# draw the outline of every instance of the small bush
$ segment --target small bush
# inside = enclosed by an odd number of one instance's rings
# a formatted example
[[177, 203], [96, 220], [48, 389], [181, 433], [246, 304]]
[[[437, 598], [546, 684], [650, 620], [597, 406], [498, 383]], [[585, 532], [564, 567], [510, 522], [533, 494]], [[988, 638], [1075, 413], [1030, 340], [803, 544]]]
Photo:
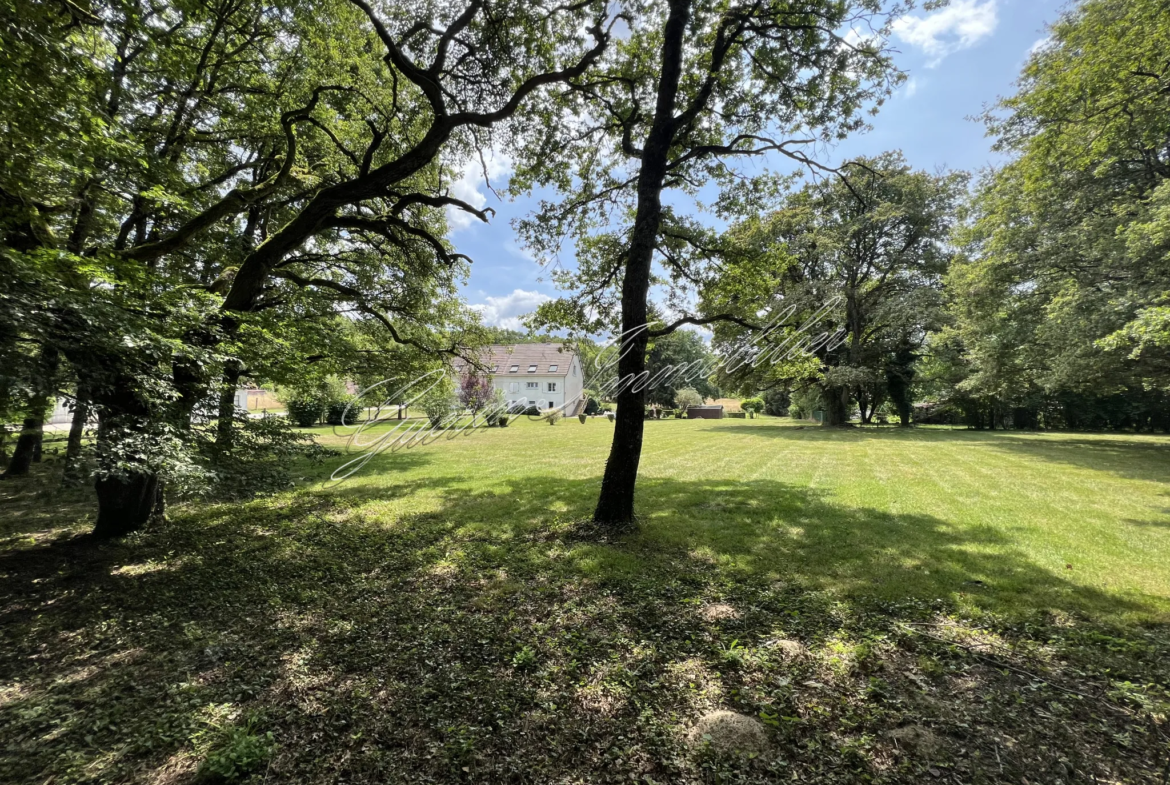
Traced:
[[765, 409], [765, 401], [761, 398], [756, 397], [743, 400], [740, 405], [743, 411], [750, 413], [753, 418]]
[[311, 427], [319, 422], [326, 408], [324, 402], [319, 398], [299, 398], [291, 398], [286, 404], [289, 417], [300, 427]]
[[555, 408], [548, 411], [543, 417], [543, 419], [547, 420], [550, 425], [556, 425], [562, 417], [562, 413], [559, 409]]
[[[326, 424], [337, 426], [346, 425], [352, 425], [356, 424], [358, 413], [358, 404], [355, 402], [335, 402], [329, 404], [326, 410]], [[343, 423], [343, 417], [346, 419]]]
[[450, 381], [445, 377], [435, 382], [417, 399], [416, 404], [420, 406], [427, 417], [432, 428], [437, 428], [447, 420], [459, 405]]
[[696, 390], [689, 388], [682, 388], [675, 393], [675, 402], [678, 407], [685, 410], [693, 406], [701, 406], [703, 403], [703, 398]]
[[487, 426], [495, 426], [501, 424], [501, 419], [506, 419], [506, 411], [508, 408], [505, 396], [502, 390], [497, 389], [493, 392], [489, 401], [487, 402], [484, 414], [484, 418]]

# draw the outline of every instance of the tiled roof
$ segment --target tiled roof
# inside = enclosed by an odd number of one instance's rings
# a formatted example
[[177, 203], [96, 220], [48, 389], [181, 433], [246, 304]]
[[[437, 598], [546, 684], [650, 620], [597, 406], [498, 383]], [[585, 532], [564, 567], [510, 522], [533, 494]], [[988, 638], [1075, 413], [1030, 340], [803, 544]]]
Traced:
[[[493, 345], [485, 348], [480, 355], [480, 362], [497, 376], [511, 376], [511, 366], [518, 366], [514, 375], [520, 376], [528, 375], [530, 366], [536, 365], [534, 375], [546, 375], [566, 376], [569, 372], [570, 364], [575, 354], [561, 344], [547, 343], [528, 343], [509, 345]], [[456, 372], [462, 372], [464, 363], [457, 360], [454, 366]], [[550, 370], [554, 365], [557, 370]]]

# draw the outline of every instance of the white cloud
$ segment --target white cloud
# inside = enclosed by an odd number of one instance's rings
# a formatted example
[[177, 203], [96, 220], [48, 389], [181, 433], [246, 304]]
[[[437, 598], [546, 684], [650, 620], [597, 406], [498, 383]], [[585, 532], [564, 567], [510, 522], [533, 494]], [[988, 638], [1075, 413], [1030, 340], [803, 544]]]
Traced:
[[1051, 35], [1038, 40], [1029, 48], [1028, 53], [1029, 56], [1036, 54], [1036, 53], [1048, 48], [1052, 45], [1053, 41]]
[[913, 97], [918, 92], [920, 85], [919, 81], [916, 78], [912, 77], [906, 82], [902, 93], [903, 97], [908, 99]]
[[498, 297], [487, 296], [484, 303], [472, 304], [470, 307], [481, 312], [485, 324], [516, 330], [525, 329], [519, 318], [534, 311], [539, 305], [552, 299], [550, 296], [534, 291], [516, 289], [510, 294]]
[[[461, 168], [461, 176], [450, 185], [450, 195], [467, 203], [478, 210], [482, 210], [486, 206], [488, 198], [486, 192], [487, 188], [484, 165], [477, 156], [465, 162]], [[485, 158], [487, 179], [493, 188], [501, 186], [501, 179], [512, 172], [512, 162], [505, 156], [498, 153], [489, 153]], [[447, 207], [447, 219], [451, 231], [455, 232], [466, 228], [478, 221], [476, 217], [458, 208]]]
[[921, 16], [905, 16], [894, 22], [893, 33], [901, 40], [922, 50], [931, 59], [927, 67], [935, 67], [949, 54], [972, 47], [995, 31], [998, 23], [997, 0], [954, 0], [950, 5], [938, 11]]

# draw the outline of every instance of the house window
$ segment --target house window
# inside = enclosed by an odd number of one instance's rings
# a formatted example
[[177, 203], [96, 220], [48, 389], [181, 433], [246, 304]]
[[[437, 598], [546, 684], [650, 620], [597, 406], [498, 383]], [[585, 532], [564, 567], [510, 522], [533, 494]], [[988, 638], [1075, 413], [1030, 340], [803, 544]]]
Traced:
[[517, 373], [518, 371], [519, 366], [517, 365], [511, 365], [509, 369], [509, 373]]
[[576, 365], [575, 363], [571, 365], [571, 371], [573, 376], [576, 377], [577, 375], [577, 370]]
[[549, 366], [549, 371], [550, 373], [554, 373], [558, 371], [558, 367], [560, 367], [556, 364], [554, 364]]
[[531, 381], [526, 383], [526, 388], [529, 389], [534, 389], [534, 390], [539, 388], [539, 383], [537, 382]]
[[517, 393], [519, 390], [519, 383], [515, 382], [511, 382], [509, 386], [509, 392], [513, 393]]
[[548, 382], [547, 389], [548, 392], [557, 392], [557, 382]]
[[528, 366], [528, 373], [535, 373], [537, 369], [537, 364], [533, 364]]

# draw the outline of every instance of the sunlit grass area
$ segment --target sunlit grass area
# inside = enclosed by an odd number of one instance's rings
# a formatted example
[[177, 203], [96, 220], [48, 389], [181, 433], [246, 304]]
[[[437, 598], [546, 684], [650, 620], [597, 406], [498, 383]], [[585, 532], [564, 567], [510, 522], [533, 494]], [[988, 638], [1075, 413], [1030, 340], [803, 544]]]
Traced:
[[[645, 555], [666, 549], [715, 563], [730, 574], [789, 575], [821, 588], [883, 598], [948, 599], [973, 607], [1017, 611], [1057, 610], [1165, 620], [1170, 601], [1170, 439], [1144, 436], [993, 433], [943, 429], [826, 429], [777, 418], [749, 420], [649, 421], [638, 498], [643, 530], [618, 549], [577, 548], [598, 571], [640, 570]], [[572, 419], [554, 426], [521, 420], [509, 428], [444, 434], [428, 445], [399, 449], [403, 427], [381, 426], [356, 434], [322, 428], [322, 442], [355, 455], [367, 444], [384, 450], [335, 490], [342, 497], [361, 500], [356, 509], [389, 519], [407, 514], [438, 513], [471, 528], [526, 527], [589, 517], [613, 427], [600, 418], [583, 425]]]
[[[1160, 782], [1166, 768], [1170, 585], [1170, 439], [1128, 435], [1038, 434], [883, 428], [832, 430], [767, 417], [754, 420], [648, 422], [639, 491], [640, 531], [608, 539], [587, 525], [613, 427], [605, 420], [515, 423], [382, 453], [340, 484], [321, 482], [353, 454], [304, 470], [298, 489], [249, 504], [176, 505], [166, 525], [101, 547], [77, 538], [92, 513], [84, 496], [36, 495], [20, 484], [4, 484], [0, 669], [0, 782], [182, 782], [198, 776], [285, 782], [925, 782]], [[722, 756], [688, 743], [688, 731], [700, 716], [722, 708], [762, 721], [771, 746], [753, 756]], [[344, 453], [348, 437], [322, 427], [320, 440]]]

